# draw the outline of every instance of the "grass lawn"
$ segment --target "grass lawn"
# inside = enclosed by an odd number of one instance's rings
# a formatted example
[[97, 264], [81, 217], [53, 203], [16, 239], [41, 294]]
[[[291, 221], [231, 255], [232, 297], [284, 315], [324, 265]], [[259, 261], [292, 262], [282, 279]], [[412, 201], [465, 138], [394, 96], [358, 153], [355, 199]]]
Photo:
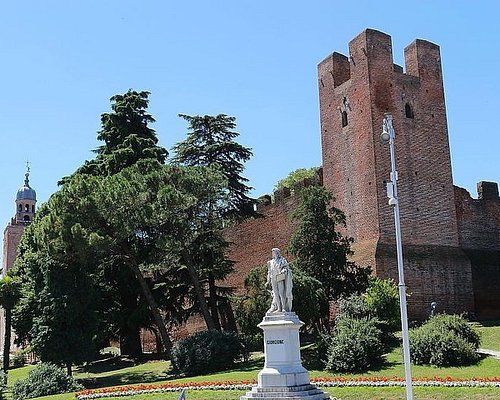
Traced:
[[[263, 364], [263, 355], [256, 354], [252, 362], [233, 370], [204, 376], [176, 379], [168, 375], [169, 362], [163, 361], [148, 362], [136, 365], [129, 361], [120, 360], [94, 365], [87, 370], [75, 369], [75, 377], [81, 381], [89, 388], [98, 388], [141, 383], [192, 382], [242, 381], [255, 379]], [[484, 356], [478, 364], [466, 367], [444, 368], [421, 366], [412, 366], [412, 374], [413, 378], [435, 377], [471, 378], [492, 377], [500, 377], [500, 360]], [[456, 388], [431, 387], [427, 388], [415, 388], [415, 398], [420, 399], [433, 399], [437, 400], [466, 399], [480, 400], [485, 399], [500, 399], [500, 388]], [[325, 389], [332, 395], [345, 400], [370, 400], [381, 399], [388, 400], [405, 399], [404, 388], [398, 387], [344, 387]], [[332, 374], [317, 370], [306, 362], [303, 363], [310, 371], [311, 377], [332, 377], [341, 376], [345, 378], [360, 376], [404, 377], [401, 348], [396, 348], [387, 354], [385, 363], [375, 370], [359, 374]], [[245, 392], [240, 391], [190, 390], [187, 395], [188, 399], [210, 400], [237, 399]], [[481, 331], [483, 340], [482, 347], [500, 351], [500, 326], [495, 326], [474, 324]], [[178, 399], [178, 392], [157, 394], [132, 396], [126, 398], [131, 400]], [[25, 377], [33, 367], [29, 366], [9, 371], [9, 388], [17, 380]], [[74, 393], [40, 397], [38, 400], [67, 400], [74, 399]], [[307, 360], [307, 348], [302, 354]], [[124, 397], [112, 397], [111, 399], [119, 399]], [[9, 390], [7, 399], [11, 398]]]
[[481, 335], [481, 348], [493, 350], [500, 351], [500, 321], [486, 321], [488, 322], [477, 323], [473, 323], [474, 328], [478, 330]]

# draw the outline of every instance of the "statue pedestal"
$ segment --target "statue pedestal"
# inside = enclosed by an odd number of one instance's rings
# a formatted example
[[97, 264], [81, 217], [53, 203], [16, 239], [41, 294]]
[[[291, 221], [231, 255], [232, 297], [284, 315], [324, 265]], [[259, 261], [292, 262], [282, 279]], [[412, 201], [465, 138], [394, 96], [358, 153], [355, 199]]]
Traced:
[[303, 324], [294, 312], [279, 312], [267, 314], [258, 326], [264, 331], [264, 341], [265, 361], [264, 368], [258, 373], [258, 385], [241, 397], [241, 400], [256, 398], [263, 399], [277, 399], [282, 400], [303, 398], [301, 399], [318, 400], [329, 399], [329, 395], [310, 384], [308, 371], [301, 365], [299, 331]]

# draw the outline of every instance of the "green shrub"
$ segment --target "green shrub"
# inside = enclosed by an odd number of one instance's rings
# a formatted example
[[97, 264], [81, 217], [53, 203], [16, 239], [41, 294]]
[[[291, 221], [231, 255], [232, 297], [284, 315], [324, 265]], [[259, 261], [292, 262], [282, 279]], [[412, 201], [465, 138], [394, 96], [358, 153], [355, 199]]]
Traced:
[[13, 400], [21, 400], [69, 392], [77, 390], [83, 389], [82, 385], [77, 384], [74, 379], [66, 374], [64, 370], [53, 364], [47, 363], [41, 363], [36, 368], [29, 372], [27, 378], [17, 381], [12, 388]]
[[242, 357], [243, 347], [237, 335], [233, 333], [214, 331], [199, 332], [185, 339], [179, 341], [173, 346], [171, 359], [173, 372], [188, 375], [196, 375], [203, 374], [230, 369], [234, 365], [236, 361]]
[[363, 295], [364, 300], [371, 316], [381, 322], [379, 326], [383, 331], [393, 332], [400, 329], [401, 325], [399, 299], [399, 292], [397, 287], [393, 280], [387, 279], [381, 279], [373, 276], [366, 291]]
[[358, 319], [350, 318], [341, 318], [337, 320], [328, 350], [326, 369], [330, 371], [346, 372], [361, 371], [366, 371], [372, 366], [381, 362], [383, 354], [383, 347], [381, 339], [381, 332], [376, 325], [376, 321], [368, 318], [362, 318]]
[[361, 318], [370, 316], [370, 311], [362, 295], [353, 294], [350, 296], [341, 298], [338, 302], [339, 314], [338, 312], [339, 318]]
[[266, 287], [267, 270], [267, 266], [263, 265], [252, 269], [247, 276], [244, 283], [246, 291], [246, 295], [242, 298], [235, 300], [235, 313], [236, 321], [240, 331], [244, 336], [249, 337], [262, 336], [262, 330], [257, 326], [262, 320], [271, 303], [271, 296]]
[[21, 350], [21, 351], [16, 352], [10, 360], [10, 367], [13, 368], [18, 368], [23, 367], [26, 363], [26, 357], [25, 353]]
[[439, 315], [432, 318], [425, 324], [418, 328], [410, 330], [410, 346], [411, 358], [414, 364], [421, 365], [427, 364], [442, 367], [470, 365], [478, 360], [478, 356], [476, 351], [479, 345], [479, 336], [467, 323], [463, 318], [455, 315]]
[[[262, 320], [270, 306], [272, 299], [270, 293], [270, 288], [266, 286], [267, 270], [267, 266], [263, 265], [252, 269], [245, 280], [246, 295], [242, 298], [234, 300], [236, 320], [240, 331], [245, 337], [262, 337], [262, 330], [257, 326]], [[322, 284], [316, 279], [308, 275], [296, 268], [291, 267], [294, 275], [293, 288], [293, 310], [305, 324], [305, 330], [316, 332], [326, 329], [328, 324], [329, 304]], [[262, 349], [263, 343], [258, 347]]]
[[479, 348], [480, 342], [480, 337], [478, 332], [473, 329], [471, 325], [461, 316], [456, 315], [439, 314], [431, 318], [430, 318], [427, 324], [432, 327], [436, 329], [446, 331], [450, 331], [462, 338], [472, 345], [473, 345], [475, 349]]

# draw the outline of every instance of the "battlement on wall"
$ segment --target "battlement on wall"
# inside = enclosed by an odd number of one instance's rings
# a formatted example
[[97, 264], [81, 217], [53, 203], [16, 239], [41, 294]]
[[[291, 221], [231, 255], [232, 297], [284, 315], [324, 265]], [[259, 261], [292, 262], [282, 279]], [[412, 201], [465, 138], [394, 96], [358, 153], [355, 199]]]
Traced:
[[322, 185], [322, 168], [319, 168], [316, 177], [303, 179], [299, 181], [294, 184], [292, 189], [287, 188], [287, 187], [280, 189], [275, 190], [271, 195], [266, 194], [261, 196], [257, 199], [256, 208], [256, 212], [264, 213], [270, 206], [283, 204], [287, 199], [295, 197], [302, 189], [307, 187], [314, 186]]
[[417, 39], [404, 49], [405, 73], [402, 67], [394, 63], [392, 53], [392, 41], [390, 36], [382, 32], [372, 29], [367, 29], [349, 42], [349, 56], [334, 52], [322, 61], [318, 67], [321, 86], [330, 84], [335, 88], [354, 78], [361, 77], [366, 74], [366, 70], [377, 69], [413, 76], [421, 79], [432, 78], [441, 79], [441, 66], [439, 46], [426, 40]]

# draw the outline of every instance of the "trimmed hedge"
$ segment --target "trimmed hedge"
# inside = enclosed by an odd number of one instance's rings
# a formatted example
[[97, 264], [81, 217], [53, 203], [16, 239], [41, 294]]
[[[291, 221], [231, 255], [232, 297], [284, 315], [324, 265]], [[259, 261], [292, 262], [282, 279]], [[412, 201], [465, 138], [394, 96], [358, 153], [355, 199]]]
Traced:
[[178, 374], [193, 375], [197, 375], [226, 370], [234, 366], [235, 362], [242, 357], [244, 349], [237, 335], [233, 333], [214, 331], [205, 331], [196, 333], [189, 337], [179, 341], [173, 346], [171, 359], [173, 371]]

